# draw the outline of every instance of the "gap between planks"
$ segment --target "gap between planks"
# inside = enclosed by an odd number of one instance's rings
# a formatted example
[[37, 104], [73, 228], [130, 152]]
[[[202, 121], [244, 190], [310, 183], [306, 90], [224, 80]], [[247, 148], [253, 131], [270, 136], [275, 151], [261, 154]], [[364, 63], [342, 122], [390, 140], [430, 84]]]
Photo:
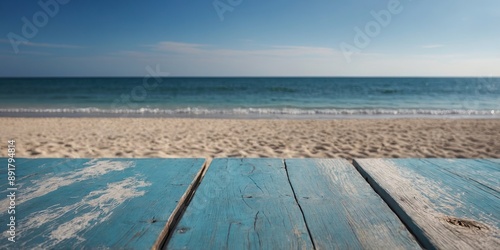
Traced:
[[297, 205], [298, 206], [305, 224], [308, 234], [314, 250], [316, 250], [315, 242], [314, 241], [308, 224], [304, 213], [301, 205], [298, 200], [295, 190], [291, 182], [289, 174], [287, 165], [286, 164], [286, 160], [282, 158], [282, 162], [285, 168], [285, 171], [287, 176], [287, 180], [292, 190], [292, 192], [294, 196], [295, 201]]
[[163, 249], [166, 244], [171, 236], [181, 218], [195, 193], [209, 167], [209, 162], [206, 158], [201, 169], [196, 175], [194, 179], [190, 184], [187, 190], [179, 200], [177, 205], [167, 221], [167, 223], [154, 244], [151, 249], [158, 250]]
[[[391, 196], [384, 191], [358, 164], [354, 158], [349, 162], [370, 186], [382, 199], [389, 207], [423, 248], [432, 250], [436, 248], [413, 221], [409, 215], [404, 212], [404, 211]], [[189, 205], [198, 187], [203, 179], [211, 164], [212, 157], [209, 159], [205, 159], [203, 166], [193, 181], [184, 195], [180, 199], [178, 204], [169, 218], [164, 229], [155, 243], [152, 248], [156, 250], [164, 248], [170, 239], [175, 229], [186, 209]], [[288, 182], [294, 195], [294, 199], [299, 208], [314, 249], [317, 249], [314, 242], [302, 208], [298, 200], [293, 186], [290, 180], [286, 159], [282, 159]]]
[[358, 172], [369, 184], [372, 188], [383, 200], [406, 227], [410, 233], [414, 236], [419, 244], [425, 249], [432, 250], [437, 249], [425, 235], [421, 228], [416, 225], [411, 217], [405, 212], [403, 208], [399, 206], [398, 202], [395, 201], [393, 197], [386, 192], [368, 173], [363, 170], [363, 169], [355, 159], [352, 164]]

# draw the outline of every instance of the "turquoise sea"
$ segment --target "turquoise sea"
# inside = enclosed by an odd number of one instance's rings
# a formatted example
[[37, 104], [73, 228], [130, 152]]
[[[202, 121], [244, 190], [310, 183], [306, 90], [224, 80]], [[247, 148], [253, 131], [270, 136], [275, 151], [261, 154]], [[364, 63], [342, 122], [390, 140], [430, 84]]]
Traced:
[[306, 78], [204, 78], [163, 78], [0, 78], [0, 116], [74, 116], [91, 117], [95, 116], [114, 117], [217, 117], [240, 118], [334, 118], [411, 117], [471, 117], [500, 118], [500, 78], [322, 78], [318, 77]]

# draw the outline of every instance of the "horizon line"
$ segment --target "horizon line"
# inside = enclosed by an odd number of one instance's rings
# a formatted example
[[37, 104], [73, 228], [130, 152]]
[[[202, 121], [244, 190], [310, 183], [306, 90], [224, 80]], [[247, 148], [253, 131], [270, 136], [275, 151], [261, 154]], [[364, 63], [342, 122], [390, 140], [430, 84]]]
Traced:
[[[484, 76], [478, 75], [472, 76], [410, 76], [406, 75], [398, 76], [362, 76], [346, 75], [344, 76], [157, 76], [160, 78], [500, 78], [500, 75], [496, 76]], [[135, 76], [0, 76], [0, 79], [5, 78], [143, 78], [147, 76], [141, 75], [137, 75]], [[154, 77], [153, 75], [148, 77]]]

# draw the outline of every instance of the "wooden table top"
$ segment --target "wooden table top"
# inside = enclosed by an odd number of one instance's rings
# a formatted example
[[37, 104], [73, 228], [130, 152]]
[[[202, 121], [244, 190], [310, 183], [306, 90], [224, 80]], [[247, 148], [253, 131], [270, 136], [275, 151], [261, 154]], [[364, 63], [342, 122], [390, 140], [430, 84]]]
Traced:
[[205, 159], [16, 159], [14, 184], [8, 181], [7, 158], [0, 158], [5, 166], [0, 172], [5, 178], [0, 184], [0, 221], [4, 226], [0, 248], [11, 249], [49, 248], [172, 249], [453, 249], [500, 249], [500, 159], [358, 159], [351, 162], [339, 159], [216, 158], [208, 165]]

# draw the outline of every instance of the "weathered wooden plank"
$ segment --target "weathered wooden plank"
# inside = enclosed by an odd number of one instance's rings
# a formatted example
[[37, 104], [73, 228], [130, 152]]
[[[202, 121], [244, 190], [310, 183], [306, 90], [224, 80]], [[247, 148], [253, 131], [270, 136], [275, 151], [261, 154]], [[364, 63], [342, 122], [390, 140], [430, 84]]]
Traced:
[[[472, 159], [468, 160], [464, 159], [432, 159], [432, 164], [437, 165], [444, 170], [450, 172], [450, 174], [456, 175], [474, 182], [481, 184], [479, 187], [483, 186], [483, 188], [492, 189], [496, 191], [497, 193], [500, 192], [500, 159]], [[458, 162], [460, 164], [454, 164]]]
[[500, 245], [500, 194], [498, 190], [498, 181], [500, 177], [500, 165], [498, 160], [484, 160], [462, 159], [449, 160], [443, 159], [364, 159], [355, 161], [355, 165], [361, 173], [407, 225], [414, 234], [426, 248], [457, 249], [498, 249]]
[[286, 164], [291, 184], [304, 215], [316, 249], [421, 249], [419, 244], [398, 218], [349, 162], [339, 159], [286, 159]]
[[[192, 189], [195, 180], [201, 175], [204, 165], [204, 159], [47, 159], [19, 159], [16, 170], [17, 178], [16, 205], [16, 243], [11, 243], [5, 236], [0, 243], [0, 247], [29, 249], [36, 248], [110, 248], [145, 249], [161, 243], [161, 233], [166, 234], [165, 227], [173, 217], [172, 213], [176, 211], [186, 197], [186, 193]], [[8, 201], [4, 198], [0, 203], [0, 218], [3, 225], [7, 224], [8, 215], [7, 211]], [[6, 197], [7, 184], [3, 181], [0, 185], [2, 197]], [[0, 172], [4, 177], [5, 169], [1, 168]], [[4, 157], [1, 161], [7, 162]]]
[[214, 159], [206, 173], [192, 200], [178, 224], [166, 246], [167, 249], [313, 249], [312, 244], [300, 210], [294, 198], [294, 194], [288, 181], [283, 161], [279, 159]]

